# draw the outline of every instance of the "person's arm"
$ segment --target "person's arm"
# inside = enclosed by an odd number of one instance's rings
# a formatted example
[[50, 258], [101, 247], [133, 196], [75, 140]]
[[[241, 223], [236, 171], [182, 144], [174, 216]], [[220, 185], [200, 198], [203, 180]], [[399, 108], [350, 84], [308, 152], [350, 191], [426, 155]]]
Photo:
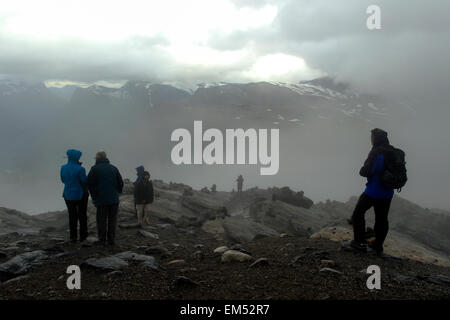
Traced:
[[65, 182], [63, 176], [63, 167], [61, 167], [60, 170], [60, 176], [61, 182], [65, 184]]
[[86, 172], [84, 167], [81, 167], [79, 171], [79, 175], [78, 176], [80, 184], [83, 188], [84, 189], [86, 189], [87, 183], [87, 179]]
[[150, 180], [149, 185], [149, 193], [150, 203], [153, 203], [154, 199], [154, 191], [152, 182]]
[[116, 173], [117, 189], [118, 193], [122, 193], [124, 184], [123, 180], [120, 173], [118, 169], [116, 167]]
[[369, 153], [367, 158], [364, 163], [363, 167], [361, 168], [359, 172], [360, 176], [365, 177], [367, 178], [372, 176], [372, 169], [373, 163], [376, 157], [376, 150], [374, 149], [372, 149]]
[[87, 177], [87, 186], [93, 200], [97, 195], [96, 189], [97, 179], [96, 175], [96, 171], [95, 167], [92, 167]]

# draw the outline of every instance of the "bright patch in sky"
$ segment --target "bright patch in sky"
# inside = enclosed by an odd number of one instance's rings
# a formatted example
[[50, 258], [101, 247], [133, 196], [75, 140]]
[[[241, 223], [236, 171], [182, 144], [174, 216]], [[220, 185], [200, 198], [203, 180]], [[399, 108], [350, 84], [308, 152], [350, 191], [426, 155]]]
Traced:
[[320, 72], [310, 69], [305, 62], [304, 59], [294, 56], [281, 53], [274, 54], [271, 54], [260, 57], [253, 65], [251, 69], [248, 73], [249, 77], [253, 77], [257, 79], [268, 80], [279, 80], [286, 77], [292, 77], [293, 80], [298, 79], [303, 74], [307, 73], [308, 75], [315, 74], [319, 77]]
[[[87, 49], [92, 48], [107, 47], [111, 44], [126, 44], [128, 40], [138, 36], [142, 39], [156, 37], [164, 41], [158, 42], [158, 50], [164, 53], [179, 65], [173, 69], [176, 74], [179, 70], [200, 67], [205, 68], [243, 66], [241, 71], [236, 71], [236, 78], [252, 80], [263, 80], [275, 78], [281, 78], [285, 75], [295, 77], [303, 71], [303, 75], [310, 71], [302, 58], [279, 53], [259, 57], [253, 53], [251, 47], [246, 47], [235, 50], [218, 50], [208, 46], [208, 40], [216, 34], [225, 35], [238, 30], [255, 29], [271, 25], [278, 13], [278, 8], [270, 4], [259, 8], [239, 7], [227, 0], [193, 0], [189, 1], [171, 0], [132, 0], [122, 1], [100, 0], [39, 0], [16, 0], [3, 3], [0, 8], [0, 16], [3, 20], [0, 24], [0, 35], [44, 45], [58, 46], [82, 40]], [[130, 47], [122, 53], [125, 60], [134, 55], [139, 48]], [[146, 52], [142, 51], [142, 56], [148, 56]], [[83, 44], [79, 49], [84, 50]]]
[[78, 37], [84, 39], [100, 41], [117, 41], [133, 36], [153, 36], [161, 33], [173, 43], [197, 43], [206, 41], [210, 31], [230, 32], [234, 30], [244, 30], [272, 23], [277, 14], [277, 8], [273, 6], [266, 6], [260, 9], [238, 8], [226, 0], [196, 0], [192, 1], [160, 0], [133, 0], [121, 1], [99, 0], [94, 1], [78, 0], [59, 1], [51, 0], [17, 0], [2, 4], [0, 13], [6, 16], [6, 31], [13, 34], [19, 34], [50, 39], [65, 37]]

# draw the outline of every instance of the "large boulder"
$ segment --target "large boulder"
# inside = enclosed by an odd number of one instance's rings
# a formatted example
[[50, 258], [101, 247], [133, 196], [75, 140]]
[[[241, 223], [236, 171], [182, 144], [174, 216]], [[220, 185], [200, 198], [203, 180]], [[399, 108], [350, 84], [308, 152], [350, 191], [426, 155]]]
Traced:
[[288, 187], [283, 187], [279, 189], [275, 189], [272, 194], [272, 200], [276, 201], [277, 200], [285, 202], [295, 206], [302, 207], [307, 209], [311, 208], [311, 207], [314, 203], [312, 200], [304, 196], [304, 191], [296, 192], [292, 190]]
[[266, 237], [274, 237], [279, 236], [279, 233], [273, 229], [269, 227], [254, 221], [240, 217], [231, 217], [223, 220], [222, 225], [224, 229], [226, 238], [231, 241], [238, 242], [246, 242], [251, 241], [255, 239]]
[[249, 215], [254, 221], [264, 225], [280, 233], [287, 233], [300, 236], [309, 236], [313, 231], [321, 228], [327, 220], [321, 213], [316, 210], [307, 209], [295, 206], [279, 201], [269, 201], [265, 200], [254, 203], [249, 207]]
[[36, 251], [27, 252], [16, 256], [4, 263], [0, 264], [0, 281], [5, 281], [27, 273], [32, 266], [40, 265], [48, 261], [53, 258], [61, 255], [62, 253], [55, 251], [36, 250]]

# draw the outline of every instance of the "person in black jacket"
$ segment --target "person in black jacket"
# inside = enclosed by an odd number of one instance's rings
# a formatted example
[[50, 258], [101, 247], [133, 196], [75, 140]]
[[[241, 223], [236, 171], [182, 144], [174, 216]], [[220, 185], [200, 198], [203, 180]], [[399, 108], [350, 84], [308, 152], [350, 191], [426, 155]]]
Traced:
[[115, 233], [118, 209], [119, 201], [119, 194], [122, 193], [123, 185], [123, 181], [120, 173], [116, 167], [110, 164], [110, 163], [105, 152], [101, 151], [96, 154], [96, 163], [91, 169], [88, 175], [87, 183], [93, 202], [97, 209], [97, 225], [99, 242], [104, 244], [107, 242], [111, 245], [115, 245]]
[[154, 198], [153, 186], [150, 180], [150, 176], [149, 172], [145, 171], [143, 175], [141, 180], [136, 185], [134, 190], [134, 194], [136, 203], [136, 207], [138, 222], [140, 226], [144, 221], [148, 225], [150, 224], [148, 216], [149, 206], [153, 202]]

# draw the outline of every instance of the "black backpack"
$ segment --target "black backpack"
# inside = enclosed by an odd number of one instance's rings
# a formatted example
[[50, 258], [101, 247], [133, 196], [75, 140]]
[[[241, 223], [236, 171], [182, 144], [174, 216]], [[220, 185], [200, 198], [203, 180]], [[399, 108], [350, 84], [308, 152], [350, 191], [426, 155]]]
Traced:
[[385, 153], [385, 168], [384, 172], [380, 175], [380, 181], [382, 186], [387, 189], [397, 189], [398, 192], [400, 192], [402, 187], [406, 184], [407, 180], [407, 174], [405, 157], [405, 153], [400, 149], [396, 148], [392, 148]]

